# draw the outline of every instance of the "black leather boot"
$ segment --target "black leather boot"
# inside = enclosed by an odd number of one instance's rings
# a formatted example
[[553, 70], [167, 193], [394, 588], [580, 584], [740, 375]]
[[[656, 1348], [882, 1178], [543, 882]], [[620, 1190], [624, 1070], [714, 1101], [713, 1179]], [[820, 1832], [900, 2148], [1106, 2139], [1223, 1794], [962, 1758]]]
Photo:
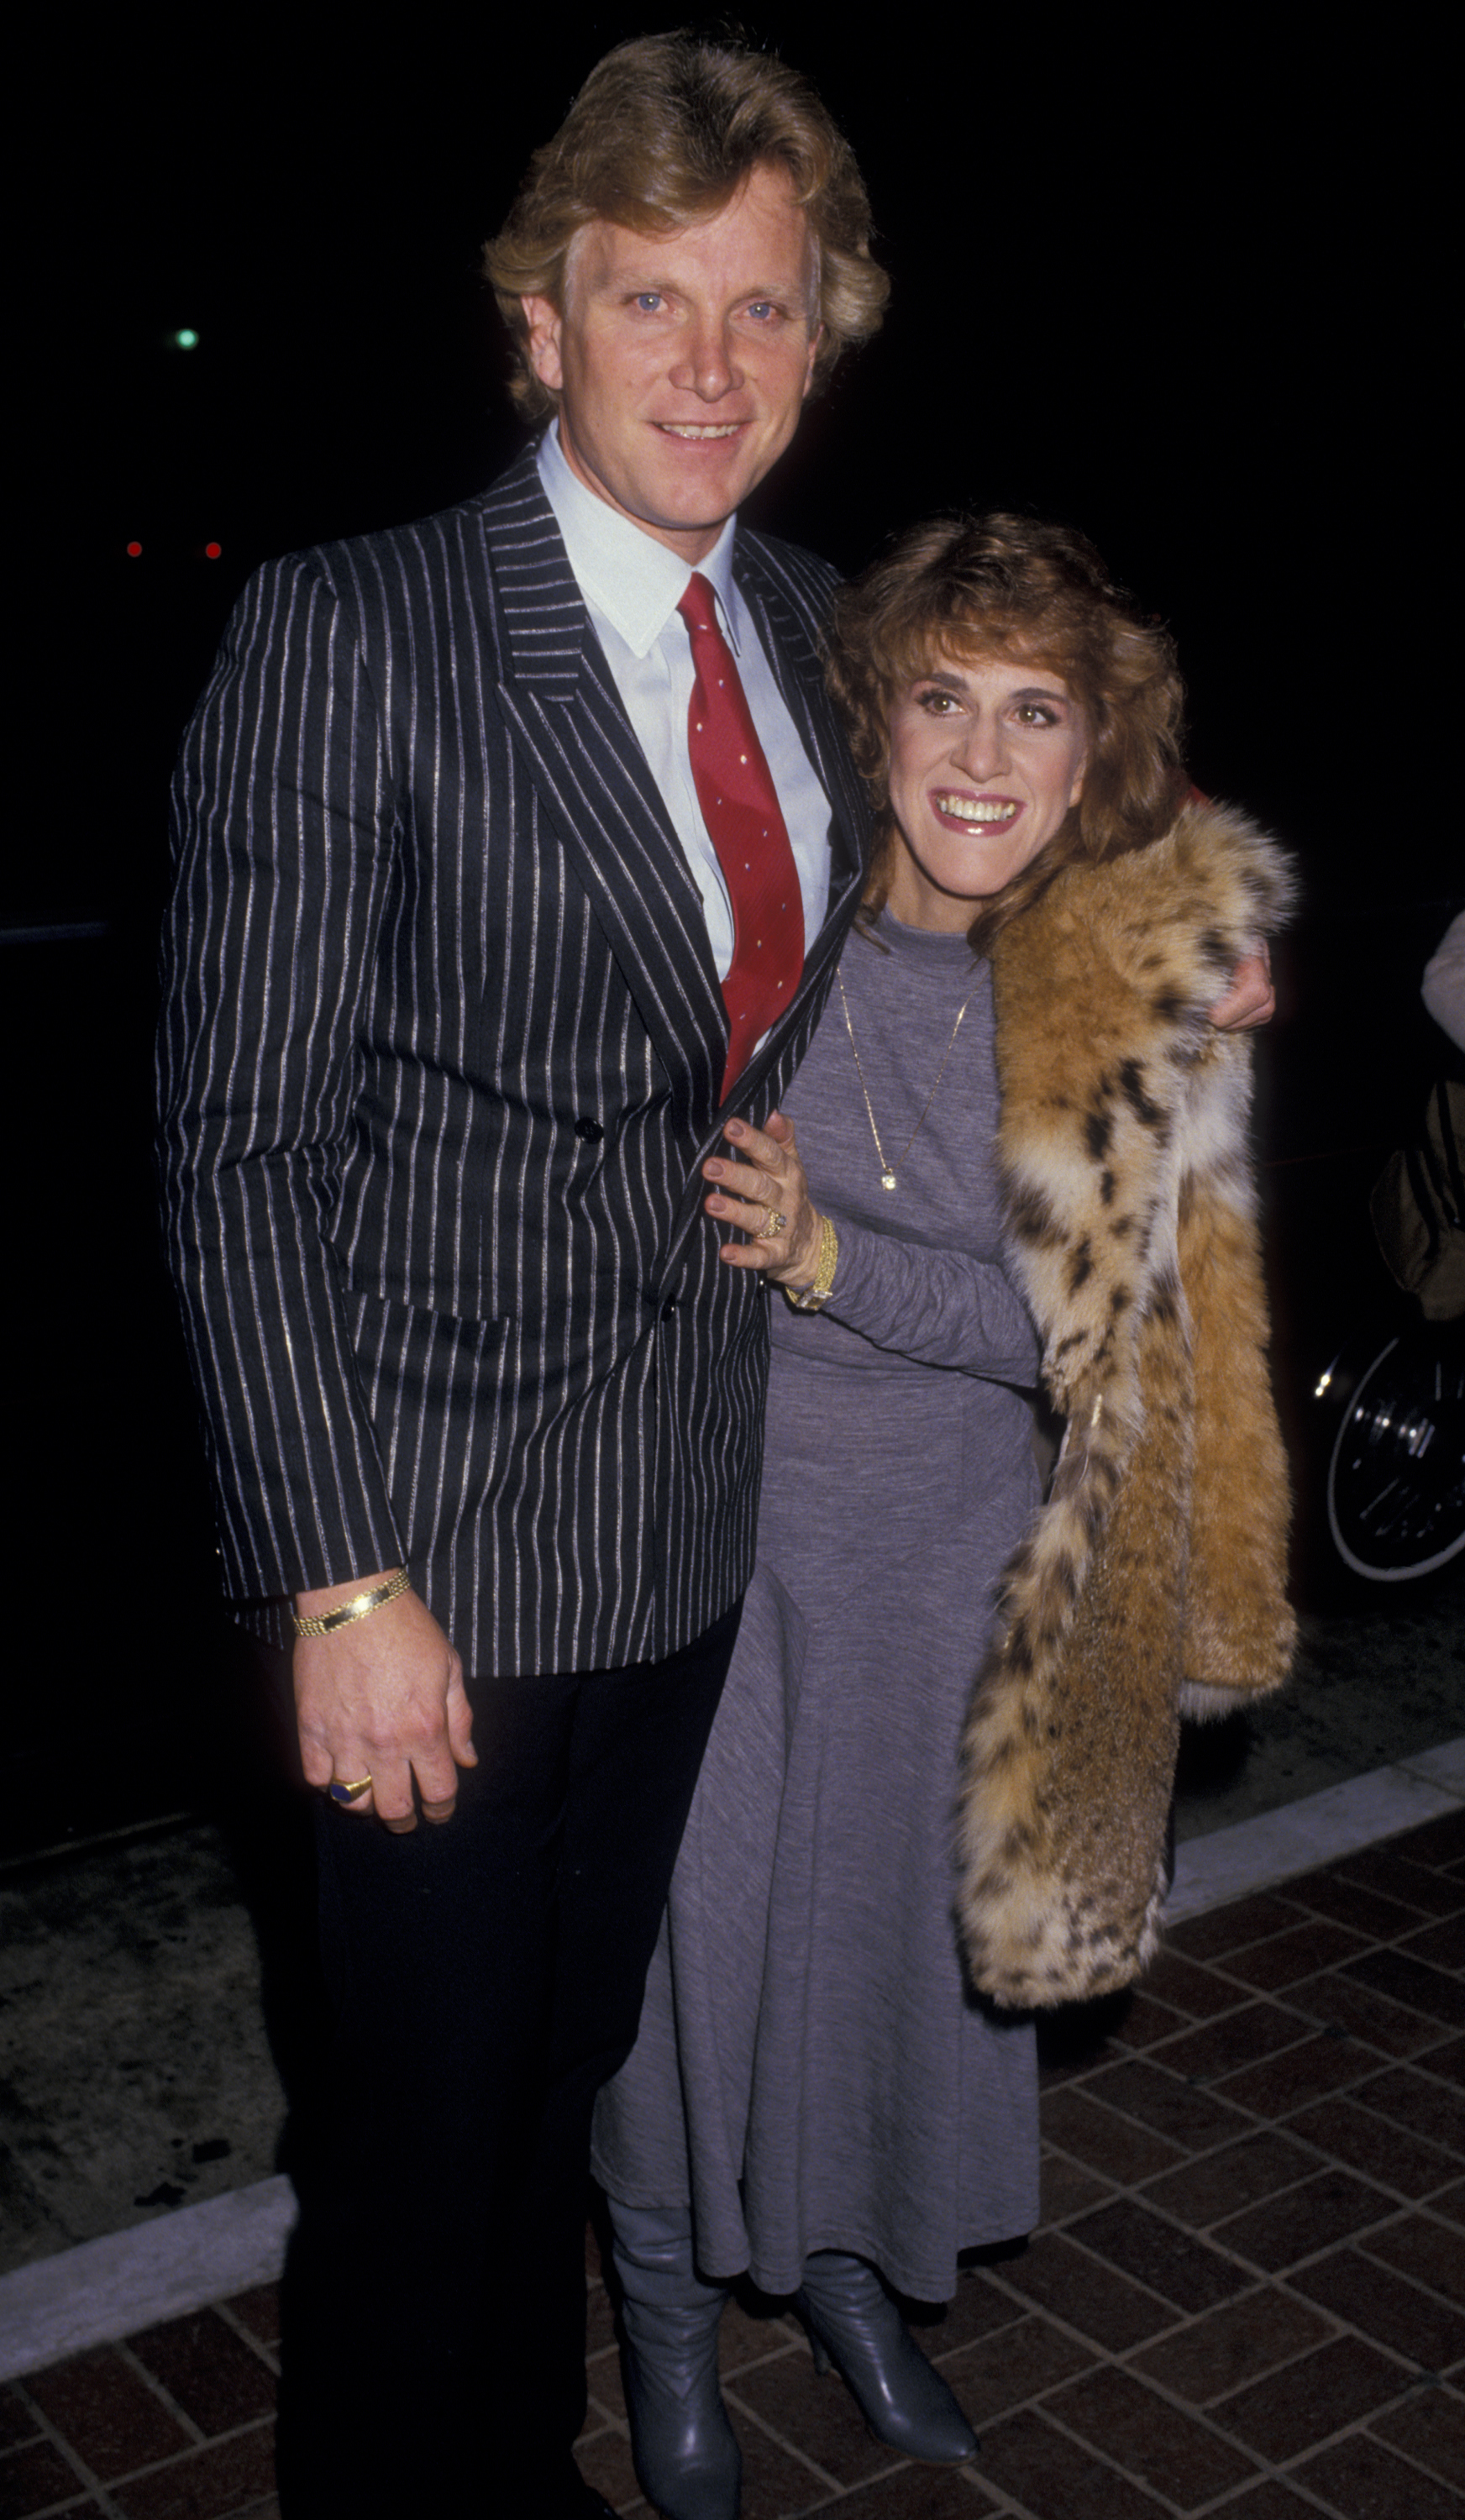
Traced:
[[636, 2472], [647, 2498], [668, 2520], [738, 2520], [741, 2453], [721, 2397], [718, 2375], [718, 2331], [728, 2289], [703, 2282], [694, 2269], [689, 2208], [632, 2208], [610, 2199], [614, 2263], [622, 2288], [623, 2371]]
[[809, 2332], [817, 2370], [834, 2366], [851, 2391], [871, 2432], [881, 2443], [913, 2459], [935, 2464], [957, 2464], [974, 2455], [980, 2447], [953, 2393], [914, 2343], [874, 2269], [862, 2258], [825, 2250], [808, 2258], [795, 2306]]

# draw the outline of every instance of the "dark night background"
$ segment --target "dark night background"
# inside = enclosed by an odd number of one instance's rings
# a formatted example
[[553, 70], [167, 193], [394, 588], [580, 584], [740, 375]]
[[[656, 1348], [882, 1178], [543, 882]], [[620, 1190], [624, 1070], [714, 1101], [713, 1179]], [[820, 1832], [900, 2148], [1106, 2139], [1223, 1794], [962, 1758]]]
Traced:
[[[1457, 743], [1440, 615], [1450, 488], [1442, 429], [1446, 332], [1415, 105], [1387, 71], [1226, 13], [887, 13], [878, 38], [794, 7], [752, 28], [812, 73], [860, 155], [895, 296], [885, 332], [817, 404], [754, 516], [853, 569], [893, 527], [939, 507], [1018, 504], [1084, 525], [1123, 581], [1175, 628], [1192, 696], [1192, 774], [1207, 791], [1248, 803], [1298, 854], [1308, 902], [1278, 968], [1283, 1007], [1264, 1045], [1259, 1103], [1284, 1415], [1301, 1449], [1310, 1381], [1383, 1280], [1366, 1232], [1367, 1183], [1417, 1119], [1429, 1074], [1462, 1067], [1418, 1004], [1420, 968], [1465, 893], [1465, 862], [1444, 779]], [[307, 10], [278, 34], [193, 31], [96, 59], [37, 204], [41, 437], [31, 483], [46, 528], [27, 643], [38, 681], [19, 741], [42, 765], [38, 806], [13, 826], [0, 910], [12, 1043], [29, 1048], [11, 1136], [22, 1230], [13, 1232], [11, 1647], [22, 1684], [6, 1752], [10, 1843], [37, 1847], [196, 1803], [228, 1648], [212, 1602], [208, 1512], [178, 1349], [155, 1265], [147, 1080], [168, 767], [236, 592], [265, 554], [430, 512], [490, 479], [522, 442], [502, 390], [508, 355], [476, 263], [524, 164], [596, 57], [621, 36], [681, 22], [681, 12], [558, 10], [514, 22], [419, 9], [329, 68]]]

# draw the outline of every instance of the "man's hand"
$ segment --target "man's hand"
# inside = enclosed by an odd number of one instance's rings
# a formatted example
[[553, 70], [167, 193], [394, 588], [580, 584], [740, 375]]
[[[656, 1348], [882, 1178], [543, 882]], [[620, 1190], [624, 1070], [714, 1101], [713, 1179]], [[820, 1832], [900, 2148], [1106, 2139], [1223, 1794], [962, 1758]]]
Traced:
[[1264, 939], [1236, 965], [1227, 992], [1209, 1011], [1209, 1022], [1218, 1029], [1236, 1030], [1258, 1027], [1269, 1021], [1275, 1012], [1276, 1005], [1267, 947]]
[[[371, 1777], [371, 1788], [350, 1803], [351, 1812], [376, 1812], [389, 1829], [400, 1834], [417, 1826], [414, 1778], [425, 1819], [446, 1822], [456, 1806], [459, 1768], [477, 1764], [460, 1656], [421, 1598], [409, 1591], [381, 1608], [326, 1636], [296, 1639], [293, 1655], [293, 1678], [303, 1769], [308, 1782], [322, 1789]], [[369, 1574], [351, 1582], [295, 1597], [300, 1616], [320, 1616], [387, 1579]]]

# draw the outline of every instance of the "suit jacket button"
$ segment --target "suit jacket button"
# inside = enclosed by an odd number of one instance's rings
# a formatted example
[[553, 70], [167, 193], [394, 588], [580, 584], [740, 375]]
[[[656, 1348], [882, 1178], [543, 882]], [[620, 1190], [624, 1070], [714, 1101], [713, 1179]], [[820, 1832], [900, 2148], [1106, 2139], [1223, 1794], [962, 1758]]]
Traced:
[[602, 1125], [591, 1117], [581, 1117], [574, 1124], [574, 1135], [585, 1145], [598, 1145], [603, 1141], [604, 1131]]
[[676, 1311], [676, 1299], [669, 1297], [663, 1303], [661, 1307], [660, 1318], [664, 1321], [671, 1319]]

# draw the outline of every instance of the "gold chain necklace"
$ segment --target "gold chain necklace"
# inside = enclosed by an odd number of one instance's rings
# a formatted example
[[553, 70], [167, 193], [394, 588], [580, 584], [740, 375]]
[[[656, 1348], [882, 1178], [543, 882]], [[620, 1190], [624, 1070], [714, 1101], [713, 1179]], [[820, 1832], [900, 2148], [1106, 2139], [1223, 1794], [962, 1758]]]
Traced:
[[[880, 1166], [881, 1186], [888, 1191], [895, 1191], [898, 1185], [897, 1170], [885, 1155], [873, 1110], [855, 1036], [842, 976], [842, 968], [836, 968], [836, 974], [845, 1019], [863, 1096]], [[962, 1021], [976, 990], [975, 983], [958, 1012], [929, 1095], [914, 1127], [895, 1162], [903, 1163], [921, 1129], [933, 1103]]]

